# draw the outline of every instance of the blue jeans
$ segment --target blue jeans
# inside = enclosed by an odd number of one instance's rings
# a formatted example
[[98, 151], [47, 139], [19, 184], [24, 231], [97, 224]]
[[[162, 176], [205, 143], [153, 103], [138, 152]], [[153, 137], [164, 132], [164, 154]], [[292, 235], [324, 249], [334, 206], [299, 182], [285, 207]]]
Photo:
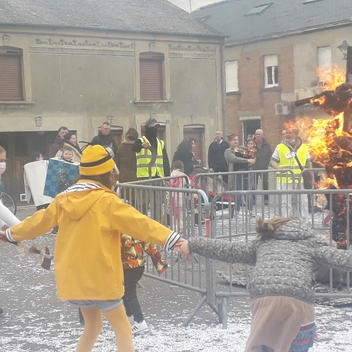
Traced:
[[[251, 196], [247, 196], [243, 195], [241, 196], [236, 196], [236, 209], [238, 212], [243, 204], [244, 206], [244, 200], [247, 207], [251, 212], [253, 208], [253, 197]], [[245, 175], [236, 175], [236, 190], [249, 190], [249, 175], [247, 174]]]
[[78, 308], [91, 308], [97, 306], [100, 311], [105, 312], [113, 309], [117, 307], [123, 303], [123, 299], [117, 299], [115, 300], [69, 300], [68, 302], [74, 306]]

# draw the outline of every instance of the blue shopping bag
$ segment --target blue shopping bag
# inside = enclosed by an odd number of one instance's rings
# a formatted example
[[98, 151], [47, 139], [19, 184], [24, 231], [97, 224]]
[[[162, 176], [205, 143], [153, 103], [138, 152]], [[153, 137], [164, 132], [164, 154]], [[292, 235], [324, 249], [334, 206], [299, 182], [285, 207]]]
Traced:
[[49, 162], [47, 172], [44, 189], [44, 195], [54, 197], [60, 192], [59, 185], [57, 179], [57, 173], [58, 167], [64, 168], [68, 182], [72, 184], [79, 174], [79, 163], [73, 162], [75, 163], [65, 162], [64, 160], [60, 160], [56, 157], [49, 159]]

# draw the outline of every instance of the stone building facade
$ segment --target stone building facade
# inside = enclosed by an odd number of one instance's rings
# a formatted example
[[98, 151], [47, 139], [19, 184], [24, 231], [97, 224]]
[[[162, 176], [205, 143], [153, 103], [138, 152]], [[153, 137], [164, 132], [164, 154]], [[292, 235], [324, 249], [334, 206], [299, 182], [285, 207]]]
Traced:
[[218, 32], [196, 20], [192, 16], [163, 0], [141, 2], [137, 0], [115, 1], [96, 9], [94, 1], [72, 0], [58, 3], [48, 0], [45, 6], [37, 6], [36, 0], [8, 0], [8, 6], [0, 19], [0, 75], [4, 79], [0, 83], [0, 142], [8, 151], [8, 169], [3, 178], [7, 189], [17, 200], [19, 194], [23, 192], [23, 166], [33, 151], [40, 151], [44, 156], [55, 139], [57, 129], [63, 125], [76, 132], [79, 141], [90, 141], [105, 120], [112, 124], [112, 133], [119, 144], [128, 128], [133, 127], [143, 134], [143, 124], [152, 115], [161, 123], [160, 135], [165, 141], [170, 158], [185, 135], [197, 138], [197, 156], [205, 162], [207, 146], [212, 139], [216, 129], [223, 129], [224, 113], [222, 94], [222, 52], [223, 36]]

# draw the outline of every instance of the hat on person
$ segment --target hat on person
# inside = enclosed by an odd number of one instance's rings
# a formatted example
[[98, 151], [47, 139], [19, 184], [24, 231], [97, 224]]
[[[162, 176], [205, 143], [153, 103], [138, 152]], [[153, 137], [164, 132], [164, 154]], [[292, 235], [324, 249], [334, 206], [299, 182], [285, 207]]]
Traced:
[[80, 163], [79, 172], [80, 170], [80, 175], [87, 176], [95, 176], [102, 175], [111, 171], [116, 166], [112, 158], [106, 149], [100, 145], [88, 145], [83, 151]]
[[145, 127], [147, 128], [148, 127], [153, 127], [158, 126], [160, 125], [154, 117], [150, 117], [145, 123]]

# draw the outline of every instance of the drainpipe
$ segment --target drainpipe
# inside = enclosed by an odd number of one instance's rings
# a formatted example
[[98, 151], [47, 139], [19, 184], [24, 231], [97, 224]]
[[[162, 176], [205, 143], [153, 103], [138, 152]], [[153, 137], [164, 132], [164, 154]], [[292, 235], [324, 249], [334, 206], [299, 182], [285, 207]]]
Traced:
[[221, 65], [221, 97], [222, 105], [221, 109], [222, 115], [222, 129], [224, 138], [226, 141], [227, 131], [227, 127], [226, 106], [226, 89], [225, 85], [226, 81], [225, 73], [224, 48], [224, 44], [223, 42], [220, 49]]

